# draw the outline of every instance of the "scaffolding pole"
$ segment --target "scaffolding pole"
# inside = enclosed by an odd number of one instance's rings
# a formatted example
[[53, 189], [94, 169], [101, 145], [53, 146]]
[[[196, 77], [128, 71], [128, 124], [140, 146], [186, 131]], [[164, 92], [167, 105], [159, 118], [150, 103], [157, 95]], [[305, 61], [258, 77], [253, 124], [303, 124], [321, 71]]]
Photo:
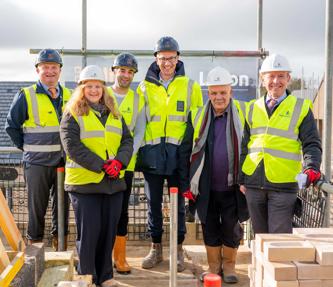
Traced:
[[87, 53], [86, 55], [87, 47], [87, 0], [82, 0], [82, 46], [81, 50], [82, 58], [82, 68], [84, 68], [87, 64]]
[[[324, 112], [323, 135], [323, 170], [327, 180], [330, 181], [331, 177], [331, 145], [332, 127], [331, 129], [332, 121], [332, 59], [332, 51], [333, 47], [332, 43], [333, 21], [333, 6], [330, 0], [326, 0], [326, 9], [325, 42], [325, 83], [324, 106]], [[330, 227], [331, 195], [328, 195], [325, 216], [325, 226]]]

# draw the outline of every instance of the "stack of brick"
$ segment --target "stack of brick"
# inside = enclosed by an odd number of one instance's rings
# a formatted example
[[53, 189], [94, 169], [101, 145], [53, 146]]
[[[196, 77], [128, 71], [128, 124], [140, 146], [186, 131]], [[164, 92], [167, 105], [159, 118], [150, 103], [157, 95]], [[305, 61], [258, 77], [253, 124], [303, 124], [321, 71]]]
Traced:
[[257, 234], [255, 238], [251, 243], [252, 259], [252, 263], [248, 269], [248, 273], [250, 280], [250, 287], [333, 287], [333, 228], [323, 228], [313, 229], [295, 228], [292, 234]]

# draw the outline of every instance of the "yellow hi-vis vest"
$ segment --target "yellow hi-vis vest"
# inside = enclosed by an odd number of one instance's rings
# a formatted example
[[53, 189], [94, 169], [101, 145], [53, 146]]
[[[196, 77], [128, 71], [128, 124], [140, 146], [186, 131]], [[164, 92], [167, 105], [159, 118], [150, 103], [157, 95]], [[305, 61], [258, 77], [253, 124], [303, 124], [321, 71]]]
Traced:
[[[202, 107], [195, 109], [191, 111], [191, 117], [192, 125], [194, 130], [193, 139], [193, 148], [196, 141], [199, 137], [200, 132], [201, 130], [202, 122], [205, 112], [208, 103], [203, 107]], [[233, 99], [231, 103], [234, 103], [238, 111], [239, 118], [242, 125], [244, 128], [247, 104], [249, 104], [247, 102], [235, 100]]]
[[[25, 152], [44, 153], [41, 156], [45, 157], [45, 153], [54, 152], [61, 152], [61, 147], [59, 133], [59, 121], [57, 116], [57, 112], [47, 94], [36, 93], [37, 84], [35, 84], [27, 88], [23, 88], [27, 105], [28, 119], [23, 124], [24, 144], [23, 148]], [[63, 86], [63, 100], [62, 107], [64, 110], [64, 107], [71, 95], [71, 91]], [[42, 137], [37, 137], [36, 134], [43, 134]]]
[[[111, 87], [108, 87], [108, 91], [110, 95], [114, 98], [115, 104], [124, 119], [125, 122], [132, 136], [134, 136], [134, 130], [138, 116], [144, 106], [144, 98], [133, 91], [133, 90], [129, 89], [128, 92], [121, 103], [119, 107], [118, 106], [117, 101], [114, 95], [114, 93]], [[133, 154], [131, 159], [126, 169], [126, 170], [130, 171], [134, 171], [137, 157], [137, 154]]]
[[165, 137], [167, 143], [178, 145], [181, 143], [185, 132], [188, 113], [191, 109], [199, 107], [203, 105], [202, 95], [200, 87], [197, 83], [185, 76], [177, 76], [170, 84], [166, 90], [163, 85], [157, 85], [146, 80], [141, 83], [138, 88], [138, 93], [144, 95], [146, 106], [146, 113], [147, 123], [144, 140], [144, 145], [152, 144], [152, 145], [161, 143], [161, 138]]
[[[104, 127], [96, 115], [94, 111], [90, 110], [88, 116], [76, 116], [72, 113], [73, 116], [79, 125], [80, 129], [80, 137], [81, 141], [88, 149], [96, 154], [104, 160], [114, 158], [117, 154], [118, 149], [120, 145], [122, 136], [122, 124], [121, 119], [114, 118], [112, 114], [109, 115]], [[81, 166], [72, 160], [67, 155], [65, 178], [65, 184], [74, 185], [80, 185], [92, 183], [97, 183], [101, 182], [105, 174], [104, 171], [97, 173]], [[121, 171], [120, 178], [124, 177], [124, 171]]]
[[301, 143], [298, 138], [299, 132], [299, 127], [307, 114], [312, 107], [311, 101], [298, 98], [292, 95], [288, 95], [279, 105], [270, 118], [269, 118], [266, 110], [264, 97], [261, 98], [251, 103], [246, 118], [250, 128], [250, 138], [248, 144], [248, 153], [242, 167], [242, 171], [247, 175], [252, 175], [261, 161], [264, 160], [265, 175], [268, 180], [273, 183], [279, 183], [296, 182], [295, 176], [300, 172], [302, 167], [301, 162], [302, 157], [301, 148]]

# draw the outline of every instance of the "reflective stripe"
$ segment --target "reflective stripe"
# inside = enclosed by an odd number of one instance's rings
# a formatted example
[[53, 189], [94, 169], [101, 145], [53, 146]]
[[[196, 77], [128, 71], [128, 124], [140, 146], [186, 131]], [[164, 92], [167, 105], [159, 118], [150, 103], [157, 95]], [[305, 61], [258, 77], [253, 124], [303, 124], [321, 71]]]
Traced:
[[155, 115], [150, 118], [150, 122], [160, 122], [161, 120], [161, 116], [159, 115]]
[[35, 152], [56, 152], [61, 151], [61, 145], [23, 145], [23, 149], [26, 153], [26, 151]]
[[192, 94], [194, 81], [191, 79], [190, 78], [188, 82], [187, 93], [187, 105], [186, 118], [187, 118], [189, 111], [190, 113], [191, 103], [191, 96]]
[[293, 132], [296, 126], [297, 122], [300, 117], [303, 104], [304, 100], [304, 99], [297, 98], [297, 100], [294, 109], [291, 121], [290, 120], [289, 131], [292, 132]]
[[253, 102], [250, 104], [248, 118], [249, 126], [252, 127], [253, 120], [253, 116], [254, 102]]
[[59, 132], [59, 126], [48, 126], [42, 127], [38, 126], [40, 127], [24, 127], [23, 129], [23, 133], [46, 133]]
[[40, 121], [38, 109], [38, 105], [37, 101], [36, 92], [33, 85], [29, 89], [30, 96], [32, 107], [32, 112], [34, 117], [34, 121], [37, 126], [40, 126]]
[[172, 143], [170, 144], [180, 145], [182, 140], [180, 139], [178, 139], [170, 137], [166, 137], [166, 143]]
[[146, 88], [143, 82], [142, 81], [141, 87], [140, 87], [143, 92], [145, 100], [145, 104], [146, 118], [148, 123], [151, 122], [150, 110], [149, 105], [147, 91], [146, 93]]
[[88, 131], [80, 130], [80, 139], [93, 138], [104, 138], [105, 134], [104, 131]]
[[67, 161], [66, 164], [66, 168], [84, 168], [81, 166], [77, 163], [73, 161]]
[[197, 113], [194, 120], [193, 127], [194, 129], [196, 127], [200, 117], [203, 107], [199, 107], [201, 108], [198, 108]]
[[259, 127], [257, 128], [252, 128], [251, 131], [251, 135], [253, 135], [264, 134], [264, 133], [277, 136], [288, 138], [295, 140], [297, 140], [298, 136], [292, 131], [287, 130], [287, 131], [275, 128], [269, 127]]
[[238, 102], [240, 106], [240, 108], [244, 117], [246, 116], [246, 106], [244, 102], [242, 101], [238, 101]]
[[121, 135], [122, 135], [122, 129], [114, 126], [107, 126], [105, 127], [106, 131], [115, 133]]
[[146, 140], [144, 145], [149, 145], [147, 144], [153, 145], [162, 143], [161, 142], [161, 138], [157, 138], [152, 140], [147, 141]]
[[186, 122], [187, 117], [185, 116], [187, 115], [169, 115], [168, 118], [169, 121], [175, 121], [182, 122]]
[[249, 154], [251, 153], [255, 153], [260, 152], [267, 153], [273, 156], [296, 161], [301, 161], [301, 154], [296, 153], [292, 153], [284, 151], [277, 150], [268, 148], [263, 148], [258, 147], [254, 148], [250, 148], [249, 150]]
[[133, 132], [135, 125], [138, 114], [139, 106], [139, 95], [136, 93], [134, 93], [133, 111], [133, 112], [130, 125], [129, 124], [129, 129], [132, 133]]

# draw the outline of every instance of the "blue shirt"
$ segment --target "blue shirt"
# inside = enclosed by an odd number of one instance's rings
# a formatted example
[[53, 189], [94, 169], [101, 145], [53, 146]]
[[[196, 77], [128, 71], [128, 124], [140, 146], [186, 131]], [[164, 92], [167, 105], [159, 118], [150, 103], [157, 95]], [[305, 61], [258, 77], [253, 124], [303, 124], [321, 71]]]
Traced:
[[[287, 96], [287, 94], [285, 90], [284, 94], [277, 99], [274, 98], [274, 99], [276, 102], [272, 109], [272, 112]], [[272, 98], [267, 92], [266, 101], [266, 107]]]

